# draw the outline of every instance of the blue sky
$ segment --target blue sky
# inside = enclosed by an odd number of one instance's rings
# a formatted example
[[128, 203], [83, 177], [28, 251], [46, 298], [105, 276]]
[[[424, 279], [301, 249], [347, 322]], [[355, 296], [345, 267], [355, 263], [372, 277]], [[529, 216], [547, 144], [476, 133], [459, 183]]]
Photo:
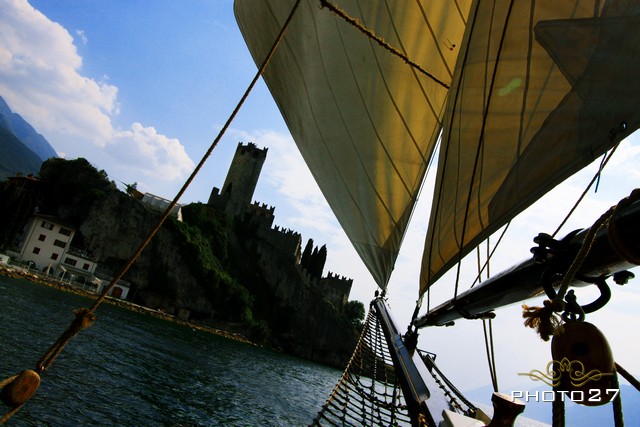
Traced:
[[[226, 120], [257, 70], [237, 28], [230, 0], [150, 1], [27, 0], [3, 0], [0, 9], [0, 93], [12, 108], [28, 120], [66, 158], [85, 157], [117, 182], [138, 183], [139, 189], [172, 199]], [[302, 161], [282, 119], [264, 84], [260, 82], [181, 203], [206, 202], [213, 186], [221, 187], [237, 143], [250, 141], [270, 149], [254, 199], [276, 207], [276, 225], [300, 231], [304, 244], [308, 238], [328, 247], [327, 270], [355, 279], [351, 297], [367, 303], [375, 292], [373, 281], [340, 229]], [[532, 238], [540, 232], [552, 232], [596, 169], [595, 165], [556, 189], [510, 226], [511, 233], [493, 265], [494, 273], [528, 257]], [[460, 322], [461, 327], [423, 331], [421, 346], [446, 355], [438, 359], [464, 389], [489, 383], [480, 326], [477, 322]], [[548, 346], [522, 327], [518, 305], [500, 312], [495, 324], [498, 363], [508, 385], [522, 380], [516, 373], [544, 368], [550, 358]], [[560, 234], [589, 225], [603, 212], [638, 184], [640, 148], [635, 135], [622, 145], [604, 176], [598, 194], [591, 192], [585, 206]], [[427, 218], [416, 213], [391, 280], [389, 301], [401, 325], [408, 321], [416, 300], [419, 267]], [[592, 319], [609, 334], [613, 349], [622, 348], [620, 363], [632, 372], [640, 372], [637, 340], [631, 340], [619, 325], [631, 321], [640, 301], [638, 286], [632, 281], [626, 288], [614, 288], [614, 297], [606, 314], [595, 313]], [[476, 364], [460, 367], [460, 353], [477, 352]], [[518, 355], [503, 343], [516, 341], [528, 351]], [[420, 201], [417, 212], [428, 212], [428, 189]], [[434, 290], [434, 299], [447, 297], [449, 290]]]

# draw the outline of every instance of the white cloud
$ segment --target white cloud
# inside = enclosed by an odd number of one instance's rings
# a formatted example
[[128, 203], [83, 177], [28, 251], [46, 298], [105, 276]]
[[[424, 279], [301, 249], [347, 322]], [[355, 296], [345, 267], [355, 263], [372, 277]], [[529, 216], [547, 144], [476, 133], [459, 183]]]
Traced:
[[88, 43], [88, 39], [83, 30], [76, 30], [76, 33], [80, 39], [83, 44], [85, 45]]
[[114, 159], [127, 163], [132, 159], [138, 159], [146, 164], [148, 167], [139, 171], [146, 176], [156, 179], [167, 181], [179, 180], [194, 169], [194, 164], [189, 158], [184, 148], [177, 139], [173, 139], [158, 133], [154, 127], [145, 127], [137, 122], [132, 125], [130, 130], [116, 131], [107, 150]]
[[[9, 0], [0, 10], [0, 92], [12, 109], [20, 114], [48, 139], [57, 151], [65, 153], [67, 157], [85, 157], [111, 174], [112, 165], [117, 171], [117, 176], [130, 180], [139, 180], [138, 175], [168, 182], [183, 178], [194, 166], [179, 140], [158, 133], [154, 127], [133, 123], [127, 131], [114, 126], [112, 119], [119, 114], [118, 89], [104, 78], [98, 81], [82, 74], [82, 57], [78, 54], [73, 38], [65, 28], [52, 21], [28, 4], [26, 0]], [[83, 31], [77, 31], [80, 41], [87, 43]]]

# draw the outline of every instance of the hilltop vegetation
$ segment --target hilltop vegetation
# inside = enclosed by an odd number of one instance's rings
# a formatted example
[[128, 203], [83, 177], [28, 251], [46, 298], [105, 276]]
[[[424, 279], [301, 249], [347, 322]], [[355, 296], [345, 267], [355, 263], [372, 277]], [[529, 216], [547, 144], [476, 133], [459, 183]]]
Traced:
[[[282, 262], [273, 269], [283, 277], [268, 281], [259, 264], [260, 253], [257, 249], [255, 224], [229, 217], [205, 204], [195, 203], [183, 207], [183, 222], [169, 218], [124, 278], [133, 285], [129, 296], [134, 302], [169, 312], [187, 308], [193, 320], [217, 327], [236, 328], [254, 340], [311, 359], [338, 365], [344, 363], [353, 349], [364, 310], [360, 302], [352, 302], [341, 312], [323, 299], [319, 291], [295, 278], [300, 275], [292, 262]], [[159, 214], [146, 208], [137, 200], [118, 190], [104, 171], [97, 170], [85, 159], [70, 160], [50, 159], [42, 165], [38, 190], [31, 196], [40, 213], [57, 217], [77, 230], [71, 245], [98, 259], [100, 273], [112, 274], [120, 268], [158, 220]], [[12, 204], [10, 190], [5, 182], [0, 184], [0, 201], [8, 211]], [[285, 279], [294, 286], [286, 300], [278, 296], [275, 287], [281, 286]], [[13, 226], [16, 218], [0, 225], [0, 234]]]

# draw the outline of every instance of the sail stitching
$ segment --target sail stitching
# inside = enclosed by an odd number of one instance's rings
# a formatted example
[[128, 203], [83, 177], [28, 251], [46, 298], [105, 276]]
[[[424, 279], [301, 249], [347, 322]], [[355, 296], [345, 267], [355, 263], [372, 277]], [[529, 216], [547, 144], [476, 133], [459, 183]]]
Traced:
[[[389, 281], [390, 273], [387, 268], [381, 267], [379, 264], [374, 266], [368, 267], [375, 279], [381, 289], [385, 289]], [[335, 107], [341, 119], [345, 129], [349, 135], [349, 139], [353, 146], [354, 140], [346, 123], [347, 121], [340, 108]], [[379, 201], [382, 201], [383, 199], [373, 183], [371, 176], [368, 173], [366, 176], [369, 183], [374, 190]], [[359, 210], [361, 209], [357, 202], [357, 195], [349, 191], [349, 195], [355, 207]], [[365, 224], [365, 228], [371, 239], [377, 242], [375, 235], [371, 231], [372, 227], [369, 226], [369, 224]], [[329, 83], [330, 93], [334, 99], [334, 103], [338, 105], [332, 85]], [[342, 172], [339, 172], [340, 178], [347, 188], [348, 187], [346, 178]], [[334, 159], [334, 155], [325, 143], [327, 148], [327, 152], [331, 158], [333, 163], [337, 163]], [[378, 140], [386, 153], [386, 147], [384, 147], [376, 129], [375, 133]], [[386, 204], [382, 203], [389, 217], [392, 217], [391, 212]], [[356, 246], [356, 250], [360, 255], [364, 250], [360, 246]], [[364, 167], [364, 165], [362, 157], [358, 155], [359, 164]], [[338, 28], [338, 34], [343, 41], [342, 34]], [[352, 75], [355, 75], [353, 68], [351, 68]], [[366, 218], [366, 215], [361, 214], [361, 218]], [[406, 183], [403, 182], [408, 193], [410, 193], [406, 187]], [[322, 127], [318, 126], [320, 133]], [[356, 85], [360, 93], [360, 87]], [[366, 241], [361, 243], [367, 245]], [[325, 137], [321, 139], [325, 142]]]
[[[464, 242], [466, 230], [468, 222], [469, 212], [473, 190], [473, 185], [479, 165], [479, 161], [485, 141], [484, 136], [485, 129], [488, 117], [488, 112], [497, 75], [498, 67], [500, 63], [500, 58], [506, 36], [509, 21], [513, 8], [514, 2], [511, 1], [505, 18], [505, 22], [498, 48], [495, 64], [490, 85], [489, 93], [485, 110], [483, 114], [482, 127], [480, 131], [480, 139], [476, 153], [473, 171], [471, 175], [472, 179], [469, 186], [469, 191], [465, 211], [461, 237], [461, 249], [464, 247]], [[463, 250], [461, 250], [458, 256], [458, 264], [453, 298], [457, 299], [460, 277], [461, 262], [463, 255]]]
[[[408, 134], [409, 134], [414, 146], [417, 146], [415, 138], [411, 133], [409, 127], [401, 113], [395, 100], [391, 94], [386, 79], [384, 79], [384, 75], [381, 76], [385, 87], [389, 93], [391, 102], [403, 123]], [[391, 163], [396, 175], [402, 184], [407, 194], [414, 195], [410, 184], [406, 182], [399, 170], [397, 165], [393, 162]], [[391, 156], [388, 149], [383, 142], [378, 131], [374, 125], [374, 132], [379, 143], [387, 158], [391, 160]], [[391, 212], [385, 202], [384, 204], [384, 199], [374, 185], [371, 186], [375, 189], [376, 194], [381, 203], [385, 208], [390, 217], [392, 217]], [[363, 95], [360, 85], [355, 84], [362, 99]], [[372, 124], [375, 125], [369, 111], [367, 110], [367, 116]], [[355, 74], [350, 60], [348, 60], [352, 74]], [[376, 56], [376, 63], [380, 66], [378, 61]], [[342, 33], [339, 33], [342, 39]], [[423, 158], [425, 157], [420, 153]], [[346, 131], [350, 133], [348, 129]]]
[[338, 16], [344, 19], [348, 23], [356, 28], [371, 39], [375, 41], [382, 47], [394, 55], [404, 60], [409, 65], [418, 70], [436, 83], [447, 89], [451, 88], [447, 84], [422, 68], [421, 66], [413, 61], [406, 55], [390, 45], [372, 31], [366, 28], [359, 23], [357, 19], [351, 17], [345, 12], [333, 4], [326, 0], [320, 0], [322, 7], [326, 7]]
[[[437, 37], [424, 9], [421, 2], [418, 0], [416, 0], [417, 6], [420, 10], [427, 27], [429, 31], [430, 36], [434, 41], [437, 48], [438, 54], [443, 64], [446, 68], [450, 79], [453, 75], [453, 71], [450, 68], [444, 56], [441, 45], [440, 43], [437, 43]], [[456, 46], [455, 44], [451, 44], [449, 49], [453, 50]]]
[[[431, 232], [431, 238], [429, 244], [429, 253], [427, 267], [427, 282], [426, 286], [427, 290], [430, 289], [433, 280], [432, 273], [432, 252], [435, 242], [435, 232]], [[434, 189], [434, 196], [435, 208], [431, 212], [439, 212], [444, 190], [444, 179], [442, 179], [437, 189]], [[443, 171], [441, 176], [444, 176], [444, 171], [448, 162], [447, 160], [449, 156], [450, 152], [447, 145], [444, 144], [440, 147], [444, 148], [444, 157], [442, 160], [442, 167], [438, 167]], [[469, 54], [469, 46], [467, 45], [465, 52], [465, 56], [462, 62], [461, 77], [464, 73], [464, 70], [467, 58]], [[471, 33], [475, 27], [478, 13], [477, 4], [473, 15]], [[433, 215], [433, 220], [430, 224], [430, 227], [436, 228], [437, 215]], [[427, 299], [427, 314], [430, 310], [430, 292], [428, 292]], [[459, 99], [456, 95], [452, 107], [455, 111]], [[458, 88], [460, 88], [462, 84], [462, 77], [459, 78], [458, 84]], [[453, 121], [449, 126], [448, 131], [451, 131], [453, 125]], [[437, 199], [435, 196], [435, 191], [437, 191]], [[425, 243], [425, 253], [427, 248]]]

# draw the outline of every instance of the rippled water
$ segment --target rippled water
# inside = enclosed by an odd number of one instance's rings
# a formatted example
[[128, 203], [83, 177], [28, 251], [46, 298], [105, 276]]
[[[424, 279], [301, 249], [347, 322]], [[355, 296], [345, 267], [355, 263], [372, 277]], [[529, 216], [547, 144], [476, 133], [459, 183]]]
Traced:
[[[224, 338], [103, 303], [97, 311], [98, 319], [94, 326], [77, 335], [44, 375], [42, 385], [36, 394], [7, 424], [17, 426], [48, 425], [53, 426], [114, 425], [141, 426], [294, 426], [307, 425], [325, 401], [340, 375], [340, 371]], [[36, 362], [69, 324], [74, 309], [91, 303], [82, 297], [25, 281], [0, 277], [0, 378], [3, 379], [24, 369], [33, 369]]]

